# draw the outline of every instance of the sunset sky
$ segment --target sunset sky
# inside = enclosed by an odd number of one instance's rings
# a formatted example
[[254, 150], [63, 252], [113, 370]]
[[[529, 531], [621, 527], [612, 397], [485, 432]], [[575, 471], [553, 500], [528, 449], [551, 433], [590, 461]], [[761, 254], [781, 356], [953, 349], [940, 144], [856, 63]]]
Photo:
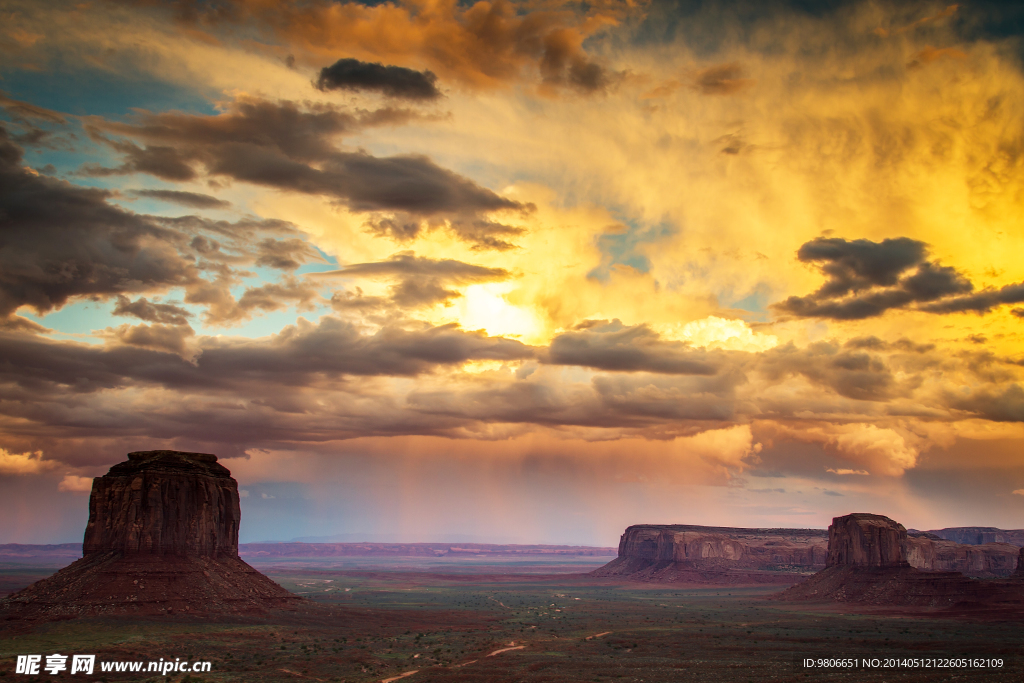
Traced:
[[997, 3], [779, 2], [702, 3], [685, 0], [401, 0], [378, 2], [245, 0], [1, 1], [0, 6], [0, 527], [0, 542], [49, 543], [82, 540], [90, 482], [131, 451], [163, 448], [216, 453], [242, 490], [242, 541], [306, 538], [614, 545], [625, 526], [639, 522], [819, 528], [848, 512], [876, 512], [918, 529], [973, 525], [1024, 528], [1024, 10]]

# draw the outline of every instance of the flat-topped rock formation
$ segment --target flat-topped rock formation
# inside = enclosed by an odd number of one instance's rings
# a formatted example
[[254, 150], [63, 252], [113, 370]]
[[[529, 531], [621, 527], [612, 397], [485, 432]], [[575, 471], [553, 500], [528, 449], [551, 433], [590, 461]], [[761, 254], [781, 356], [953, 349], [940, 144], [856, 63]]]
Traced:
[[837, 602], [878, 607], [904, 607], [989, 612], [1019, 616], [1024, 605], [1024, 591], [1018, 582], [1009, 580], [978, 581], [956, 572], [923, 571], [911, 566], [908, 560], [909, 553], [915, 552], [904, 527], [888, 517], [864, 513], [856, 513], [833, 519], [829, 532], [827, 567], [806, 580], [787, 589], [776, 597], [781, 600], [815, 602]]
[[128, 461], [114, 465], [105, 476], [95, 479], [90, 500], [90, 515], [83, 542], [83, 555], [118, 550], [128, 555], [143, 554], [217, 557], [238, 555], [238, 535], [240, 512], [237, 484], [227, 469], [218, 463], [215, 455], [164, 450], [128, 453]]
[[0, 618], [45, 618], [83, 615], [258, 613], [270, 608], [291, 606], [300, 600], [238, 558], [239, 501], [237, 483], [213, 455], [162, 450], [130, 453], [128, 461], [114, 465], [106, 475], [95, 479], [90, 500], [90, 514], [83, 544], [83, 557], [60, 571], [0, 601]]
[[907, 531], [902, 525], [884, 516], [865, 513], [855, 513], [834, 519], [828, 530], [828, 546], [826, 566], [893, 567], [907, 567]]
[[1017, 565], [1017, 547], [1009, 544], [964, 545], [945, 540], [929, 532], [908, 532], [901, 524], [880, 515], [858, 514], [842, 518], [842, 528], [815, 529], [740, 528], [687, 525], [632, 525], [621, 535], [617, 559], [591, 573], [598, 576], [622, 576], [641, 581], [676, 581], [722, 583], [741, 582], [794, 582], [829, 565], [830, 534], [835, 534], [833, 563], [869, 566], [910, 566], [921, 570], [958, 572], [972, 577], [993, 578], [1010, 576]]
[[764, 529], [696, 526], [692, 525], [637, 525], [628, 527], [621, 537], [617, 558], [591, 574], [598, 576], [625, 576], [635, 580], [658, 581], [789, 583], [799, 579], [801, 575], [824, 567], [827, 553], [827, 531], [818, 529]]

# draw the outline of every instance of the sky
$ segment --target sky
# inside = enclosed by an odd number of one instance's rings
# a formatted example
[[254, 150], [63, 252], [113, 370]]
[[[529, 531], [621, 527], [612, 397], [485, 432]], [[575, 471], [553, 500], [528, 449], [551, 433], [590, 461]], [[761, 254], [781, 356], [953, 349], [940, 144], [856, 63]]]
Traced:
[[396, 0], [385, 2], [241, 0], [2, 0], [0, 28], [0, 518], [0, 542], [53, 543], [81, 540], [92, 481], [131, 451], [167, 448], [216, 454], [240, 482], [243, 542], [300, 538], [615, 545], [626, 525], [650, 523], [817, 528], [850, 511], [886, 514], [912, 529], [1024, 524], [1024, 10], [1008, 3], [625, 0]]

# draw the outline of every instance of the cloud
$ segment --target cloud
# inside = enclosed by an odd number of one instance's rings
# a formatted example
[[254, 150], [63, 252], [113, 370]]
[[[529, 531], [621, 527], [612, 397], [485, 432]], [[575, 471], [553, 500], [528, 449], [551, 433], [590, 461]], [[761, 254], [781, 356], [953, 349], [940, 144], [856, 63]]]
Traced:
[[9, 475], [17, 475], [38, 474], [52, 469], [57, 466], [56, 462], [42, 459], [42, 451], [20, 453], [12, 453], [0, 447], [0, 474]]
[[315, 250], [294, 236], [302, 234], [289, 222], [248, 218], [233, 222], [211, 220], [196, 216], [168, 217], [135, 214], [108, 203], [112, 192], [76, 186], [29, 172], [20, 165], [21, 153], [0, 125], [0, 228], [5, 236], [0, 249], [0, 316], [8, 317], [21, 306], [29, 305], [42, 315], [74, 299], [118, 297], [114, 313], [163, 324], [182, 325], [192, 313], [172, 304], [155, 304], [142, 297], [133, 302], [126, 295], [184, 287], [186, 303], [208, 304], [207, 318], [221, 324], [245, 320], [255, 311], [277, 310], [291, 303], [306, 305], [316, 297], [315, 290], [292, 279], [247, 289], [237, 302], [229, 290], [241, 280], [234, 268], [249, 265], [268, 265], [283, 268], [311, 260], [323, 260]]
[[[446, 303], [463, 295], [459, 291], [446, 288], [452, 285], [466, 285], [475, 283], [504, 281], [512, 277], [512, 273], [505, 269], [480, 266], [452, 259], [433, 259], [417, 256], [412, 252], [399, 252], [384, 261], [350, 264], [339, 270], [317, 273], [314, 277], [346, 276], [356, 278], [378, 278], [397, 279], [397, 283], [390, 288], [390, 303], [403, 308]], [[370, 303], [363, 297], [354, 297], [349, 293], [335, 293], [331, 300], [341, 308], [365, 307]], [[385, 302], [377, 297], [372, 307], [380, 306]]]
[[769, 381], [776, 383], [788, 376], [799, 375], [820, 386], [827, 387], [842, 396], [857, 400], [874, 401], [886, 401], [907, 392], [909, 388], [901, 386], [892, 370], [882, 357], [861, 350], [847, 349], [830, 342], [816, 342], [801, 350], [791, 343], [769, 350], [759, 360], [757, 368]]
[[839, 238], [818, 238], [804, 244], [797, 253], [800, 261], [817, 264], [827, 280], [815, 293], [804, 297], [793, 296], [773, 305], [776, 310], [796, 316], [856, 320], [879, 316], [891, 309], [901, 309], [916, 304], [915, 309], [932, 313], [944, 313], [970, 311], [985, 313], [1000, 304], [1024, 302], [1024, 282], [974, 293], [974, 284], [954, 268], [926, 260], [927, 246], [924, 242], [901, 237], [874, 242], [864, 239], [849, 241]]
[[965, 397], [963, 390], [956, 392], [950, 391], [947, 396], [950, 405], [953, 409], [964, 411], [973, 415], [997, 422], [1024, 422], [1024, 390], [1019, 383], [1014, 382], [1003, 386], [988, 386], [970, 391]]
[[141, 197], [173, 203], [193, 208], [208, 209], [220, 209], [230, 207], [231, 203], [206, 194], [171, 190], [133, 190], [132, 194]]
[[177, 354], [189, 360], [195, 357], [199, 352], [198, 348], [194, 341], [195, 332], [189, 325], [166, 325], [160, 324], [131, 326], [126, 324], [113, 328], [106, 328], [102, 334], [125, 345], [151, 349]]
[[732, 95], [753, 84], [751, 79], [742, 78], [743, 70], [739, 63], [729, 63], [710, 67], [700, 71], [693, 77], [693, 87], [703, 94], [708, 95]]
[[58, 490], [64, 492], [82, 492], [87, 493], [91, 492], [93, 484], [93, 478], [67, 474], [63, 478], [58, 484]]
[[402, 67], [363, 62], [355, 59], [348, 58], [339, 60], [330, 66], [322, 68], [314, 87], [322, 91], [340, 89], [360, 91], [364, 90], [375, 91], [390, 97], [418, 100], [428, 100], [440, 98], [441, 94], [435, 85], [437, 78], [433, 72], [429, 71], [422, 72]]
[[135, 317], [145, 321], [173, 325], [188, 325], [188, 320], [193, 314], [186, 309], [171, 304], [153, 303], [142, 297], [134, 301], [123, 295], [117, 295], [117, 303], [112, 313], [118, 315]]
[[697, 350], [682, 342], [663, 341], [656, 332], [644, 325], [627, 327], [617, 319], [612, 321], [587, 321], [575, 330], [558, 335], [552, 341], [545, 362], [566, 365], [577, 365], [615, 371], [642, 371], [673, 374], [714, 375], [718, 370], [714, 356], [703, 350]]
[[82, 188], [27, 172], [20, 166], [21, 151], [9, 142], [5, 131], [0, 126], [0, 227], [5, 237], [0, 253], [0, 316], [7, 316], [22, 305], [30, 305], [41, 313], [60, 307], [72, 297], [86, 295], [104, 296], [193, 283], [200, 277], [197, 268], [176, 250], [177, 235], [147, 217], [124, 211], [107, 203], [111, 193], [101, 190]]
[[68, 123], [65, 115], [55, 111], [27, 102], [13, 99], [6, 95], [4, 92], [0, 91], [0, 106], [12, 116], [23, 119], [27, 118], [40, 120], [61, 125]]
[[[519, 234], [523, 231], [483, 217], [488, 213], [506, 211], [525, 213], [533, 207], [504, 198], [464, 177], [443, 168], [424, 155], [410, 154], [379, 158], [362, 151], [340, 151], [333, 142], [337, 136], [371, 125], [393, 123], [397, 116], [392, 109], [353, 115], [326, 104], [299, 105], [290, 101], [273, 102], [241, 96], [223, 113], [212, 116], [141, 112], [129, 123], [89, 119], [93, 136], [125, 155], [126, 161], [117, 168], [84, 167], [84, 173], [100, 175], [146, 172], [168, 180], [189, 180], [198, 177], [200, 165], [208, 176], [224, 176], [240, 181], [298, 193], [324, 196], [344, 203], [352, 212], [386, 213], [368, 221], [383, 233], [414, 236], [425, 226], [446, 226], [462, 239], [482, 248], [508, 248], [512, 245], [495, 237]], [[107, 137], [101, 131], [144, 141], [146, 146]], [[408, 217], [400, 231], [392, 228], [395, 215]]]
[[265, 266], [283, 270], [294, 270], [306, 263], [312, 261], [324, 262], [323, 258], [307, 241], [295, 238], [285, 240], [268, 238], [258, 243], [258, 255], [255, 262], [256, 266]]
[[837, 468], [826, 468], [826, 471], [839, 475], [857, 475], [866, 476], [870, 474], [867, 470], [859, 470], [843, 468], [835, 469]]
[[1017, 489], [1011, 492], [1016, 495], [1020, 495], [1024, 496], [1024, 489]]
[[[343, 53], [369, 60], [401, 64], [423, 64], [442, 76], [469, 88], [495, 88], [523, 82], [535, 82], [539, 74], [543, 87], [568, 88], [586, 93], [602, 90], [608, 79], [605, 69], [590, 58], [582, 47], [585, 39], [631, 15], [642, 13], [642, 4], [595, 3], [587, 12], [573, 12], [567, 6], [533, 9], [524, 8], [506, 0], [436, 4], [428, 11], [410, 1], [371, 6], [353, 2], [344, 3], [312, 2], [299, 5], [259, 5], [241, 0], [232, 0], [215, 12], [197, 10], [196, 5], [180, 3], [180, 14], [201, 28], [227, 21], [251, 24], [314, 59]], [[380, 39], [400, 35], [401, 39]]]

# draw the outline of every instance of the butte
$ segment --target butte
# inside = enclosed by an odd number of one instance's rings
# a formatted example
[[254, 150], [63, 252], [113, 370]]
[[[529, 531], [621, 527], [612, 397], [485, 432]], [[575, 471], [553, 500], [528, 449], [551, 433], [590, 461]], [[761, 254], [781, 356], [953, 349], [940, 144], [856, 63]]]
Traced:
[[788, 601], [838, 603], [880, 608], [905, 608], [950, 614], [969, 614], [1020, 619], [1024, 605], [1024, 547], [1018, 553], [1018, 565], [1013, 576], [1005, 579], [976, 580], [957, 572], [919, 570], [908, 563], [908, 533], [904, 526], [885, 516], [866, 513], [855, 513], [833, 519], [828, 531], [828, 552], [825, 569], [777, 595], [775, 599]]
[[237, 556], [240, 509], [237, 483], [214, 455], [163, 450], [128, 453], [128, 460], [112, 466], [107, 474], [93, 480], [82, 559], [0, 601], [0, 619], [44, 619], [95, 616], [183, 614], [200, 615], [265, 613], [269, 609], [295, 607], [302, 600], [251, 567]]

